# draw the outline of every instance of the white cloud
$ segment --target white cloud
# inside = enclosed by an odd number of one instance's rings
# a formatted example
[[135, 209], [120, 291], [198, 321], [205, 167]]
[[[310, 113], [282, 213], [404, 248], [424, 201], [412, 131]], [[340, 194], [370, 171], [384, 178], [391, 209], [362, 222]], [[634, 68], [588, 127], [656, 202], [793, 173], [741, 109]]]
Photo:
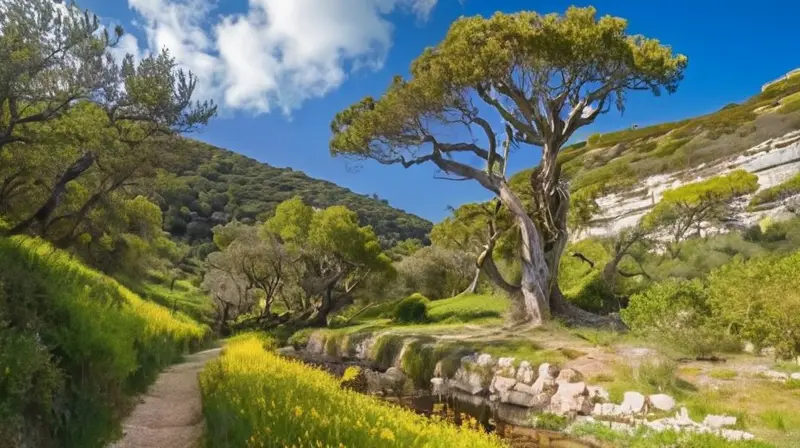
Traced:
[[[214, 98], [225, 107], [261, 113], [277, 108], [287, 114], [300, 107], [305, 100], [322, 96], [341, 85], [352, 71], [364, 68], [378, 69], [383, 66], [386, 55], [392, 44], [393, 25], [387, 20], [387, 15], [398, 10], [410, 12], [422, 21], [428, 18], [438, 0], [249, 0], [247, 11], [237, 14], [223, 15], [215, 14], [215, 4], [210, 0], [128, 0], [130, 7], [140, 14], [149, 52], [167, 48], [183, 67], [194, 72], [199, 78], [198, 97]], [[141, 55], [136, 39], [132, 37], [121, 42], [119, 50]]]
[[118, 63], [121, 63], [127, 54], [133, 55], [135, 61], [140, 60], [147, 55], [139, 47], [138, 39], [131, 34], [124, 34], [116, 45], [109, 51]]

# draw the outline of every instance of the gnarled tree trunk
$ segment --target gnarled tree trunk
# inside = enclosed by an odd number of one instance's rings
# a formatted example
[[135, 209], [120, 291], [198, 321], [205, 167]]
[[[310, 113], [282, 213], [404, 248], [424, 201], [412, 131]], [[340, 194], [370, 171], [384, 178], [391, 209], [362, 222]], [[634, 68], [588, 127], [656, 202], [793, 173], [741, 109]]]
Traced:
[[520, 232], [522, 246], [520, 250], [521, 274], [521, 283], [519, 287], [519, 291], [525, 311], [531, 323], [538, 324], [550, 319], [551, 313], [549, 298], [549, 287], [550, 275], [538, 230], [525, 209], [524, 205], [511, 190], [507, 183], [503, 181], [500, 185], [499, 192], [500, 199], [514, 217]]

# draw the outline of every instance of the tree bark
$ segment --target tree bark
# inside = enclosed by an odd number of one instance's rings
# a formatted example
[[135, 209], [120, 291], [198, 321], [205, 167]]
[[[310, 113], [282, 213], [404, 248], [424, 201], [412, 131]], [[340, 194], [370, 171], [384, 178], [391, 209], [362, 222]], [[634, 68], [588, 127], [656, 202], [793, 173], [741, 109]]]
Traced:
[[499, 197], [508, 210], [512, 213], [519, 228], [522, 243], [520, 257], [522, 278], [519, 292], [529, 321], [538, 325], [551, 318], [551, 311], [549, 297], [549, 289], [550, 275], [538, 229], [529, 215], [523, 204], [504, 180], [499, 184]]
[[477, 291], [478, 285], [480, 277], [481, 272], [481, 268], [482, 267], [478, 266], [475, 271], [473, 279], [468, 287], [458, 295], [475, 294]]
[[74, 162], [62, 175], [53, 188], [48, 199], [33, 215], [19, 223], [9, 231], [9, 234], [14, 235], [27, 231], [34, 222], [39, 222], [43, 227], [52, 214], [59, 205], [67, 189], [67, 184], [77, 178], [92, 166], [95, 160], [95, 156], [93, 152], [87, 152]]

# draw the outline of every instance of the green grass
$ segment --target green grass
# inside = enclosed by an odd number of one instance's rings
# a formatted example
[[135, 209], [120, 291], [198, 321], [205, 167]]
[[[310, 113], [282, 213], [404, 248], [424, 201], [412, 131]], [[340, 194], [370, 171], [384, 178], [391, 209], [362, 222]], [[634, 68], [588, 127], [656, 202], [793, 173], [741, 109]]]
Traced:
[[492, 318], [502, 318], [510, 304], [510, 300], [504, 296], [482, 295], [465, 295], [441, 300], [433, 301], [428, 304], [428, 316], [431, 321], [436, 322], [469, 322], [481, 319]]
[[797, 92], [782, 99], [780, 108], [778, 109], [780, 113], [786, 114], [795, 112], [800, 110], [800, 92]]
[[615, 366], [613, 380], [608, 386], [608, 388], [612, 401], [618, 402], [622, 400], [625, 391], [637, 391], [644, 394], [665, 393], [680, 399], [698, 390], [695, 386], [679, 378], [677, 365], [672, 361], [665, 359], [641, 360], [636, 366], [626, 365]]
[[143, 298], [153, 301], [169, 309], [182, 312], [199, 321], [210, 323], [212, 319], [213, 308], [210, 298], [202, 290], [185, 280], [178, 280], [171, 290], [168, 281], [159, 282], [155, 276], [153, 279], [138, 282], [121, 277], [120, 281]]
[[24, 433], [23, 445], [101, 447], [113, 438], [123, 412], [128, 409], [131, 395], [144, 390], [163, 368], [179, 359], [183, 353], [203, 345], [209, 335], [208, 327], [200, 325], [181, 313], [176, 313], [138, 296], [114, 280], [81, 264], [78, 260], [40, 240], [24, 237], [0, 238], [0, 346], [0, 361], [3, 377], [0, 381], [0, 440], [12, 440]]
[[584, 329], [580, 329], [573, 332], [574, 335], [596, 346], [609, 347], [616, 344], [622, 340], [623, 336], [622, 334], [616, 331], [608, 330]]
[[726, 369], [722, 369], [718, 370], [713, 370], [709, 375], [711, 378], [723, 380], [730, 380], [735, 379], [738, 375], [737, 371]]
[[588, 437], [597, 441], [604, 442], [603, 446], [613, 446], [619, 448], [672, 448], [676, 447], [685, 448], [769, 448], [774, 446], [760, 441], [729, 441], [717, 435], [705, 433], [701, 434], [690, 432], [677, 432], [673, 431], [655, 432], [642, 427], [630, 433], [616, 431], [603, 424], [595, 423], [591, 424], [582, 424], [572, 427], [569, 432], [574, 437]]

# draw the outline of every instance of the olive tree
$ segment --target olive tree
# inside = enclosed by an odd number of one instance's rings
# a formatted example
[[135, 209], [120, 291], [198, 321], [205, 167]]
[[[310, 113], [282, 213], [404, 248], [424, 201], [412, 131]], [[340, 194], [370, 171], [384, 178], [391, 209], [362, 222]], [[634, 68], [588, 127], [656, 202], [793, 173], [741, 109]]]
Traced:
[[[655, 40], [627, 33], [627, 21], [611, 16], [597, 17], [595, 8], [569, 8], [564, 15], [542, 15], [528, 11], [511, 14], [498, 13], [490, 18], [476, 16], [456, 20], [441, 43], [424, 51], [412, 64], [410, 79], [396, 77], [381, 98], [368, 97], [339, 112], [332, 121], [331, 153], [409, 167], [431, 162], [448, 175], [474, 180], [498, 197], [515, 220], [521, 243], [519, 254], [523, 280], [517, 285], [503, 281], [502, 287], [520, 299], [532, 323], [539, 323], [550, 318], [552, 311], [586, 323], [597, 322], [596, 318], [569, 305], [561, 295], [556, 281], [558, 264], [567, 240], [568, 186], [562, 181], [556, 155], [574, 133], [614, 107], [622, 111], [630, 91], [675, 92], [688, 60]], [[532, 199], [529, 208], [510, 187], [505, 172], [511, 146], [541, 151], [541, 162], [529, 177]], [[491, 124], [498, 113], [504, 122], [501, 127]], [[458, 135], [468, 136], [462, 142], [453, 138]], [[467, 163], [471, 160], [481, 160], [479, 165]]]
[[295, 270], [296, 282], [302, 293], [297, 298], [301, 301], [302, 311], [295, 319], [299, 323], [325, 327], [329, 314], [353, 302], [354, 294], [369, 276], [391, 268], [391, 260], [382, 251], [378, 240], [370, 226], [359, 226], [357, 214], [343, 206], [333, 206], [317, 211], [302, 202], [298, 196], [282, 203], [276, 208], [275, 215], [264, 223], [262, 231], [263, 236], [272, 235], [280, 240], [293, 264], [299, 265]]

